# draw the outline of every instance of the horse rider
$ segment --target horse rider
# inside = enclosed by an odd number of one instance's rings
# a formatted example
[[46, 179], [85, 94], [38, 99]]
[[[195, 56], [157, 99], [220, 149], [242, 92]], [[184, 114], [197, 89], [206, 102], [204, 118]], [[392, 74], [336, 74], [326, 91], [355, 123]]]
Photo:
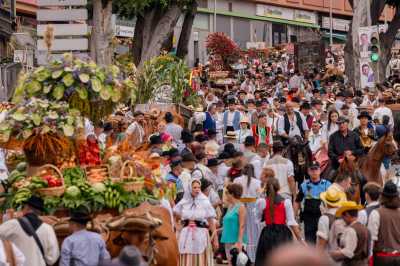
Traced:
[[364, 152], [366, 155], [378, 139], [377, 136], [374, 126], [369, 122], [373, 119], [372, 118], [367, 111], [363, 111], [358, 115], [357, 119], [358, 118], [360, 122], [360, 126], [354, 129], [354, 131], [359, 137], [364, 150]]
[[337, 170], [345, 158], [354, 160], [353, 156], [357, 157], [363, 154], [364, 152], [359, 136], [348, 128], [349, 120], [344, 117], [340, 117], [337, 122], [339, 126], [339, 130], [332, 134], [329, 139], [328, 154], [329, 158], [330, 158], [333, 170]]

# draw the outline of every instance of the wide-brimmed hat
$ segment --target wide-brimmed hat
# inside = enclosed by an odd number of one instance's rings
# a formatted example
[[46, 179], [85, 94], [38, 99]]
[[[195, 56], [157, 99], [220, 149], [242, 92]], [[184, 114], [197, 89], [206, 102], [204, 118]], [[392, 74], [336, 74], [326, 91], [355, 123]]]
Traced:
[[193, 110], [196, 112], [204, 112], [204, 107], [202, 106], [198, 106]]
[[400, 88], [400, 83], [395, 83], [393, 86], [394, 91], [395, 90], [399, 90]]
[[320, 199], [329, 206], [334, 207], [340, 207], [342, 202], [346, 200], [346, 194], [343, 192], [339, 191], [336, 189], [332, 187], [331, 187], [327, 189], [327, 191], [321, 193], [320, 195]]
[[40, 211], [44, 211], [44, 202], [42, 198], [32, 195], [26, 202], [26, 206], [27, 205]]
[[363, 206], [356, 203], [357, 202], [351, 201], [342, 201], [339, 208], [336, 212], [336, 217], [340, 217], [342, 216], [344, 212], [352, 210], [359, 210], [363, 209]]
[[245, 116], [241, 118], [240, 123], [245, 123], [250, 124], [250, 120]]
[[367, 111], [364, 111], [360, 112], [360, 113], [357, 118], [359, 119], [364, 118], [368, 118], [368, 120], [372, 120], [372, 118], [368, 112]]
[[84, 210], [79, 209], [75, 209], [70, 211], [70, 221], [80, 224], [85, 225], [91, 220], [91, 218], [88, 212]]
[[182, 154], [182, 162], [197, 162], [197, 160], [193, 153], [189, 152], [186, 152]]
[[212, 158], [214, 159], [209, 159], [207, 163], [207, 167], [209, 167], [218, 166], [221, 162], [216, 159]]
[[237, 136], [235, 131], [227, 131], [225, 136], [224, 137], [224, 138], [231, 139], [237, 139]]
[[388, 198], [392, 198], [397, 197], [399, 196], [399, 192], [397, 187], [395, 183], [392, 182], [394, 181], [389, 180], [391, 181], [386, 182], [383, 189], [382, 194], [384, 196]]

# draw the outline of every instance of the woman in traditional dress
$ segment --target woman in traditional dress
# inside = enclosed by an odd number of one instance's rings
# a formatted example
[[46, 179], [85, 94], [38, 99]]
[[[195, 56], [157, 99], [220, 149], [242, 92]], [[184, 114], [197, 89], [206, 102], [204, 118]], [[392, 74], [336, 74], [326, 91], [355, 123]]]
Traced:
[[243, 144], [247, 136], [252, 136], [252, 132], [249, 127], [250, 127], [250, 120], [246, 117], [242, 117], [242, 118], [240, 121], [240, 129], [236, 131], [237, 138], [238, 144]]
[[300, 229], [296, 221], [291, 200], [285, 199], [278, 194], [280, 188], [279, 181], [275, 178], [270, 177], [267, 182], [265, 190], [266, 190], [267, 198], [257, 200], [257, 206], [259, 219], [264, 220], [266, 224], [261, 233], [257, 248], [255, 266], [265, 266], [265, 260], [273, 249], [285, 243], [292, 241], [293, 237], [290, 227], [298, 240], [303, 241], [301, 237]]
[[241, 202], [245, 205], [246, 209], [246, 219], [247, 221], [245, 229], [245, 233], [248, 239], [246, 250], [249, 257], [252, 263], [256, 262], [255, 261], [256, 253], [256, 249], [258, 241], [260, 230], [259, 225], [257, 221], [257, 213], [256, 202], [261, 192], [261, 184], [260, 180], [256, 179], [254, 173], [254, 168], [252, 164], [247, 164], [244, 168], [242, 177], [235, 178], [234, 183], [240, 184], [243, 188], [243, 192], [241, 198]]
[[[190, 182], [189, 187], [185, 192], [183, 199], [174, 207], [174, 214], [180, 219], [182, 224], [182, 228], [180, 231], [179, 238], [180, 266], [214, 266], [212, 247], [211, 249], [209, 230], [215, 235], [215, 221], [216, 213], [209, 200], [201, 191], [201, 183], [199, 179], [195, 179]], [[212, 240], [214, 248], [218, 248], [218, 240], [215, 236]]]

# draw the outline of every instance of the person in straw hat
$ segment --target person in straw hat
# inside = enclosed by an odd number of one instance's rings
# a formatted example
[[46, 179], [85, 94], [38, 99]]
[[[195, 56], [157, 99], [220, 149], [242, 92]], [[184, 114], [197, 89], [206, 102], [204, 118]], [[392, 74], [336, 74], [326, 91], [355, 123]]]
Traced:
[[337, 211], [335, 216], [340, 217], [346, 222], [346, 227], [340, 239], [340, 245], [337, 249], [330, 252], [330, 256], [336, 261], [341, 261], [343, 266], [368, 266], [368, 261], [370, 237], [368, 230], [365, 226], [358, 222], [357, 218], [358, 216], [358, 211], [362, 209], [363, 207], [355, 202], [351, 201], [345, 201], [341, 203], [341, 207]]
[[317, 238], [317, 245], [321, 250], [325, 250], [327, 246], [331, 246], [328, 244], [333, 240], [329, 238], [329, 233], [332, 226], [335, 221], [335, 216], [336, 212], [340, 206], [343, 201], [346, 201], [346, 194], [331, 187], [324, 192], [320, 193], [320, 198], [323, 204], [321, 208], [322, 214], [318, 221], [318, 229], [316, 234]]
[[250, 129], [250, 120], [245, 116], [241, 118], [240, 123], [240, 129], [236, 131], [235, 131], [237, 136], [237, 140], [239, 144], [243, 144], [244, 143], [247, 136], [252, 136], [252, 132]]

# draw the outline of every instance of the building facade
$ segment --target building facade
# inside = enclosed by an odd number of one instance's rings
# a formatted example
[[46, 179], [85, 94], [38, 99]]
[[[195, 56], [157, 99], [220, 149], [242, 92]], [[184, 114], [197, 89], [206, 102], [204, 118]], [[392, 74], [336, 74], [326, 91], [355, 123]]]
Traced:
[[[256, 46], [260, 43], [268, 47], [284, 43], [322, 40], [328, 42], [330, 37], [330, 10], [332, 10], [333, 18], [333, 37], [335, 43], [342, 43], [346, 42], [346, 36], [352, 17], [352, 10], [348, 0], [199, 0], [198, 13], [195, 18], [189, 50], [189, 65], [193, 65], [198, 60], [204, 63], [207, 59], [205, 44], [208, 34], [214, 32], [223, 32], [232, 38], [243, 49]], [[393, 12], [385, 10], [388, 19]], [[181, 21], [177, 26], [177, 33], [181, 25]]]

